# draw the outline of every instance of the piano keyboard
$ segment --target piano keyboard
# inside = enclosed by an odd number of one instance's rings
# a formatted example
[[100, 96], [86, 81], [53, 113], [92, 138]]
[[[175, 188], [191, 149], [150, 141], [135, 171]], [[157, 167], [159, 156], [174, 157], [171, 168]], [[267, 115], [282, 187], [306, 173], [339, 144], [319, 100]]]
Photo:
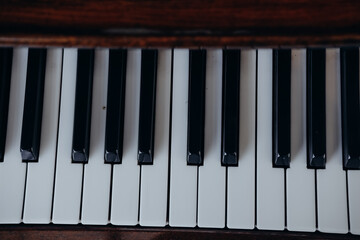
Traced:
[[46, 49], [2, 48], [0, 52], [0, 112], [0, 222], [4, 224], [28, 223], [35, 224], [57, 224], [126, 225], [247, 229], [256, 229], [360, 234], [360, 170], [360, 158], [359, 48], [333, 49], [256, 50], [214, 49], [201, 50], [171, 49], [149, 50], [133, 49], [125, 50], [57, 48]]

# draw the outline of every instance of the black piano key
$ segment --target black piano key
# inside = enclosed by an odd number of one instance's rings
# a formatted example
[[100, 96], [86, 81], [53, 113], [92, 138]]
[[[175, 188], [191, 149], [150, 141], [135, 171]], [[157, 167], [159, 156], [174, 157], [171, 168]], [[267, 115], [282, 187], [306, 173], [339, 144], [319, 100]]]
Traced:
[[141, 77], [140, 100], [139, 129], [138, 144], [138, 164], [153, 164], [154, 148], [155, 120], [156, 89], [157, 68], [157, 64], [158, 50], [142, 50], [141, 65]]
[[94, 61], [94, 50], [90, 49], [79, 49], [78, 52], [77, 66], [76, 85], [75, 105], [74, 120], [73, 134], [72, 151], [72, 163], [87, 163], [89, 156], [90, 131], [91, 123], [92, 90], [93, 81]]
[[43, 103], [45, 72], [47, 49], [29, 49], [28, 56], [27, 70], [26, 83], [24, 107], [22, 129], [20, 150], [23, 161], [30, 162], [38, 162], [40, 144]]
[[224, 166], [238, 166], [239, 135], [239, 102], [240, 80], [240, 50], [223, 50], [223, 100], [222, 123], [222, 155], [221, 164]]
[[291, 90], [291, 50], [287, 49], [275, 50], [273, 52], [273, 167], [287, 168], [290, 167], [290, 130], [290, 118], [291, 114], [290, 109], [291, 100], [290, 96]]
[[122, 158], [123, 140], [124, 116], [125, 89], [126, 79], [126, 69], [127, 51], [122, 49], [111, 49], [109, 52], [109, 65], [108, 84], [107, 109], [106, 122], [105, 145], [105, 163], [121, 163]]
[[326, 161], [326, 112], [325, 84], [326, 80], [325, 75], [325, 49], [308, 49], [307, 52], [307, 155], [308, 153], [307, 162], [307, 167], [315, 169], [324, 169]]
[[9, 98], [10, 87], [11, 75], [12, 64], [13, 52], [13, 48], [0, 48], [0, 162], [4, 161], [3, 160], [5, 150], [5, 146], [7, 127], [8, 116]]
[[341, 86], [342, 108], [342, 133], [343, 155], [343, 169], [360, 169], [360, 116], [359, 93], [359, 48], [345, 48], [341, 50]]
[[190, 50], [189, 57], [189, 81], [188, 104], [188, 148], [187, 165], [202, 165], [204, 156], [204, 131], [205, 109], [205, 96], [206, 54], [206, 50]]

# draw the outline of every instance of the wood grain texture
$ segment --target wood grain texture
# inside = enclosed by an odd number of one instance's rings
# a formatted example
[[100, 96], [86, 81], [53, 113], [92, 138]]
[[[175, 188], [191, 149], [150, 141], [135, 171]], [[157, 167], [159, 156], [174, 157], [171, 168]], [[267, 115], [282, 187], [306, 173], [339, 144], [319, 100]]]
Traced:
[[200, 0], [108, 0], [101, 1], [95, 0], [36, 0], [32, 1], [20, 0], [0, 0], [0, 45], [78, 46], [92, 46], [107, 47], [111, 46], [144, 47], [172, 47], [181, 46], [188, 47], [211, 46], [242, 46], [247, 47], [328, 45], [326, 46], [356, 45], [360, 43], [360, 1], [348, 0]]
[[285, 47], [324, 46], [331, 47], [346, 46], [356, 46], [360, 45], [360, 34], [324, 35], [314, 35], [288, 36], [268, 35], [264, 36], [260, 35], [234, 36], [156, 36], [124, 36], [118, 35], [114, 36], [96, 35], [87, 35], [83, 36], [75, 35], [43, 35], [27, 34], [5, 35], [0, 35], [0, 46], [27, 46], [50, 47], [60, 46], [63, 47], [140, 47], [144, 48], [161, 47], [185, 47], [189, 48], [208, 47], [225, 47], [229, 46], [246, 48], [279, 47], [287, 48]]
[[206, 240], [210, 239], [215, 240], [267, 240], [271, 239], [298, 240], [306, 240], [308, 239], [321, 240], [348, 239], [346, 240], [359, 239], [358, 236], [348, 234], [344, 235], [337, 234], [311, 233], [268, 231], [260, 231], [256, 230], [252, 231], [230, 230], [189, 229], [171, 228], [153, 228], [131, 227], [97, 226], [83, 226], [79, 225], [73, 226], [69, 225], [65, 226], [57, 225], [2, 225], [0, 228], [0, 239], [5, 240], [23, 240], [52, 239], [68, 239], [79, 240], [98, 239], [105, 240], [116, 239], [129, 240], [127, 239], [154, 240], [169, 240], [173, 239], [180, 240]]

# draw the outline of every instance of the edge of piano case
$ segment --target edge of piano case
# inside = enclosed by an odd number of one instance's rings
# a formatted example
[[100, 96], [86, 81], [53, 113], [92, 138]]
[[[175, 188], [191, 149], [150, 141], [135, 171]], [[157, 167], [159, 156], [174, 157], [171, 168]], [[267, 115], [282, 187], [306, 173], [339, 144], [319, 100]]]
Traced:
[[354, 239], [358, 239], [358, 236], [347, 234], [328, 234], [316, 232], [315, 233], [301, 232], [250, 230], [206, 229], [171, 228], [169, 227], [161, 228], [135, 227], [100, 226], [68, 225], [22, 225], [4, 225], [0, 226], [0, 239], [18, 240], [27, 239], [71, 239], [75, 240], [96, 239], [145, 239], [154, 240], [177, 239], [190, 240], [194, 239], [199, 240], [221, 240], [225, 239], [230, 240], [236, 240], [240, 239], [251, 240], [285, 239], [292, 240], [303, 240], [307, 239], [322, 240], [345, 239], [349, 240]]
[[[241, 47], [245, 48], [266, 47], [291, 47], [360, 45], [360, 1], [346, 0], [263, 0], [259, 1], [247, 0], [181, 0], [153, 1], [137, 0], [109, 0], [105, 2], [94, 0], [30, 1], [20, 0], [2, 1], [0, 5], [0, 46], [26, 46], [99, 47], [188, 47], [192, 48], [205, 47]], [[0, 239], [55, 239], [59, 238], [84, 239], [230, 239], [345, 239], [356, 239], [358, 236], [320, 233], [305, 233], [282, 231], [275, 231], [212, 229], [151, 228], [137, 227], [48, 225], [0, 225]]]
[[360, 41], [360, 2], [351, 0], [263, 0], [259, 1], [249, 0], [169, 0], [165, 1], [153, 0], [108, 0], [104, 2], [96, 0], [58, 0], [52, 1], [38, 0], [29, 2], [24, 0], [0, 1], [0, 45], [13, 46], [17, 45], [36, 46], [108, 47], [209, 47], [214, 46], [267, 47], [330, 46], [358, 45]]

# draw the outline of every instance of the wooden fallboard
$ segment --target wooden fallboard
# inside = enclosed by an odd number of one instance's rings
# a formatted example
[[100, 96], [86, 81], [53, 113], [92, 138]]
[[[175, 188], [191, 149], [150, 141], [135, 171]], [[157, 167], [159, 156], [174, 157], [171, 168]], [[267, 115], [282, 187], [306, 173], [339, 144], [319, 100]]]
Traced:
[[254, 47], [338, 46], [353, 45], [360, 45], [360, 1], [352, 0], [204, 0], [92, 0], [36, 0], [32, 1], [20, 0], [0, 1], [0, 45], [53, 46], [94, 47], [222, 47], [231, 46]]

